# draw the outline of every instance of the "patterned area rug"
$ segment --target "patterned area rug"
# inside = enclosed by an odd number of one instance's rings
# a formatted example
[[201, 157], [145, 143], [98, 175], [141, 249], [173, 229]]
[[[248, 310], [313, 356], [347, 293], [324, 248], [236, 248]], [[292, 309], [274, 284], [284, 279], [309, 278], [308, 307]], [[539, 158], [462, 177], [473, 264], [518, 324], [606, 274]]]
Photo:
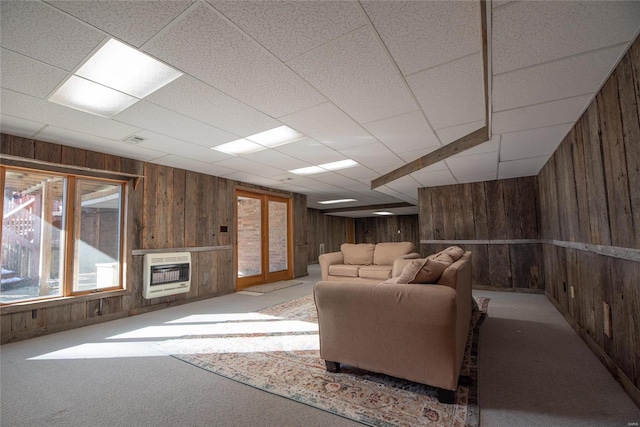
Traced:
[[163, 342], [153, 346], [179, 359], [206, 370], [271, 393], [281, 396], [372, 426], [479, 426], [479, 410], [477, 400], [477, 350], [478, 328], [486, 314], [489, 298], [476, 298], [478, 309], [474, 311], [461, 374], [470, 378], [469, 384], [460, 385], [456, 393], [456, 403], [449, 406], [437, 402], [436, 391], [432, 387], [343, 365], [339, 374], [328, 373], [318, 351], [317, 315], [312, 295], [268, 308], [256, 313], [219, 315], [212, 319], [211, 329], [205, 335], [184, 337]]

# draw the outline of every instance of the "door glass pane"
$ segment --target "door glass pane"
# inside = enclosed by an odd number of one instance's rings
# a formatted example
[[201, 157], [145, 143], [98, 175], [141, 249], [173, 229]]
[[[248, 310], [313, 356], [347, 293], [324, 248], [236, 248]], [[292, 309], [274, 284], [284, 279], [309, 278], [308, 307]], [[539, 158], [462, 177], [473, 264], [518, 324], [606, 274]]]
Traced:
[[288, 267], [287, 262], [287, 204], [282, 202], [273, 201], [269, 200], [268, 205], [269, 237], [269, 272], [273, 272], [287, 270]]
[[65, 220], [64, 208], [65, 190], [65, 178], [56, 175], [26, 171], [6, 170], [4, 189], [1, 257], [1, 279], [0, 302], [7, 303], [42, 297], [58, 296], [62, 294], [61, 278], [63, 269], [64, 226]]
[[238, 255], [238, 277], [252, 276], [262, 274], [262, 260], [261, 256], [262, 252], [261, 233], [261, 200], [247, 197], [238, 197], [237, 203], [238, 203], [237, 215], [238, 221], [238, 229], [237, 233], [238, 239], [237, 249]]
[[122, 195], [122, 185], [96, 180], [78, 179], [76, 188], [75, 209], [75, 246], [73, 291], [78, 292], [116, 287], [120, 287], [120, 234]]

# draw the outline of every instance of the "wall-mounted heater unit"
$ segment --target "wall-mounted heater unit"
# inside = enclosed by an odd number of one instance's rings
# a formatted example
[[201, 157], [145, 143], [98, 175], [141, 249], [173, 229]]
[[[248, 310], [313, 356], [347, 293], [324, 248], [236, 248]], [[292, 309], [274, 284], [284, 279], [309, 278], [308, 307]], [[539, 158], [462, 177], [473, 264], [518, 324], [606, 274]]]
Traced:
[[190, 288], [191, 252], [176, 252], [174, 253], [152, 253], [144, 255], [144, 259], [143, 298], [148, 299], [189, 292]]

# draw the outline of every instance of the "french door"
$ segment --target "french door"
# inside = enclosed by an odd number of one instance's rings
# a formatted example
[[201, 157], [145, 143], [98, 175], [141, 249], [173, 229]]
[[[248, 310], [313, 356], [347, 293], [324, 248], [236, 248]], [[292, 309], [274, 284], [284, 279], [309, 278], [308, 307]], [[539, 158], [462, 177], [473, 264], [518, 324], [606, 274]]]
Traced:
[[292, 255], [291, 199], [265, 194], [254, 193], [242, 190], [236, 190], [236, 220], [237, 240], [236, 245], [237, 275], [236, 288], [240, 290], [253, 286], [293, 278]]

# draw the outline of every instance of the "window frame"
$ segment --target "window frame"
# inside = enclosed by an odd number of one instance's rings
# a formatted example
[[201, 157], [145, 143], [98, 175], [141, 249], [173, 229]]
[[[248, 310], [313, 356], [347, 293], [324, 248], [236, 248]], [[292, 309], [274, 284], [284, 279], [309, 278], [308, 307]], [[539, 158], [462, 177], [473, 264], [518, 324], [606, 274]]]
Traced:
[[[77, 172], [72, 168], [63, 172], [63, 167], [56, 165], [50, 168], [43, 167], [39, 164], [27, 165], [0, 164], [0, 188], [5, 189], [6, 171], [23, 171], [33, 173], [49, 173], [59, 175], [65, 179], [65, 200], [64, 204], [65, 214], [65, 222], [62, 229], [65, 233], [64, 244], [64, 259], [61, 270], [61, 293], [57, 295], [30, 298], [12, 302], [0, 302], [4, 314], [6, 308], [47, 303], [78, 298], [86, 299], [91, 297], [102, 298], [118, 294], [128, 293], [126, 283], [126, 248], [128, 200], [132, 177], [126, 176], [119, 177], [117, 173], [110, 173], [108, 178], [103, 171], [96, 171], [95, 175], [88, 171]], [[80, 229], [76, 224], [81, 218], [81, 209], [76, 210], [76, 199], [77, 183], [78, 179], [109, 183], [120, 186], [119, 215], [118, 272], [118, 286], [109, 287], [79, 291], [74, 291], [74, 258], [75, 248], [79, 243], [78, 235]], [[4, 211], [4, 196], [0, 202], [0, 210]], [[2, 238], [2, 228], [0, 228], [0, 242]]]

